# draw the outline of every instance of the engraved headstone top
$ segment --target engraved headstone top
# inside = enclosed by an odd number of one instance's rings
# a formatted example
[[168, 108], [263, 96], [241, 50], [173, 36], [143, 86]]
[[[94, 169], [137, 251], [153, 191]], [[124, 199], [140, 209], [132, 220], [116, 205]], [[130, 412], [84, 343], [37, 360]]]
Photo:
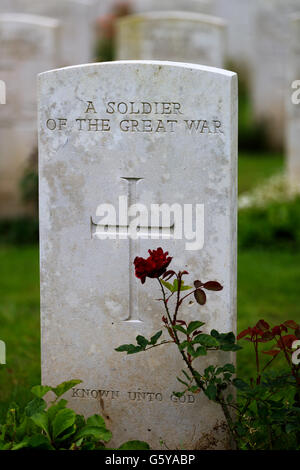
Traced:
[[[134, 341], [138, 334], [148, 337], [161, 327], [162, 308], [156, 300], [160, 294], [153, 280], [143, 285], [133, 274], [133, 260], [160, 246], [174, 257], [173, 268], [186, 268], [201, 279], [216, 279], [224, 285], [222, 292], [210, 294], [210, 303], [201, 310], [195, 305], [186, 305], [182, 312], [187, 321], [202, 318], [209, 330], [214, 327], [223, 331], [235, 331], [236, 270], [237, 79], [235, 73], [198, 65], [153, 61], [122, 61], [65, 68], [41, 74], [39, 78], [39, 141], [42, 353], [42, 379], [44, 384], [57, 384], [70, 378], [79, 378], [84, 382], [67, 394], [71, 407], [86, 415], [101, 411], [106, 416], [114, 435], [113, 446], [130, 439], [144, 439], [154, 448], [160, 448], [159, 440], [163, 439], [169, 448], [196, 449], [203, 433], [213, 431], [214, 426], [223, 419], [219, 410], [202, 395], [188, 395], [180, 400], [171, 395], [177, 388], [176, 372], [182, 368], [181, 359], [172, 348], [153, 349], [153, 354], [126, 357], [114, 351], [118, 345]], [[136, 237], [131, 237], [130, 227], [135, 209], [143, 214]], [[163, 205], [170, 208], [170, 220], [162, 222], [151, 215]], [[226, 446], [226, 436], [216, 432], [217, 448]]]
[[132, 15], [119, 19], [117, 23], [116, 54], [117, 58], [121, 60], [168, 60], [195, 63], [217, 67], [223, 67], [225, 58], [226, 38], [226, 25], [222, 19], [212, 16], [194, 13], [168, 11], [170, 12], [154, 12], [137, 15]]

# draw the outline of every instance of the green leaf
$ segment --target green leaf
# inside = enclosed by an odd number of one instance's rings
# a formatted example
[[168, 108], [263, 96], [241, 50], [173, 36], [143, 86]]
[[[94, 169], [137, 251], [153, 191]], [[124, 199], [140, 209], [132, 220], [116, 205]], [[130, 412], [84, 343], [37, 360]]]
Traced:
[[195, 351], [191, 343], [188, 343], [187, 352], [193, 357], [195, 357]]
[[144, 337], [140, 335], [139, 334], [136, 338], [137, 343], [141, 348], [145, 349], [148, 344], [149, 344], [148, 340]]
[[251, 387], [244, 381], [241, 379], [237, 378], [233, 380], [233, 384], [238, 390], [245, 391], [250, 391], [251, 389]]
[[180, 398], [185, 395], [185, 391], [183, 392], [173, 392], [173, 395], [178, 398]]
[[[161, 280], [162, 284], [170, 291], [173, 293], [177, 292], [178, 290], [178, 279], [175, 279], [173, 283], [173, 285], [168, 282]], [[182, 280], [181, 279], [180, 290], [181, 291], [183, 291], [192, 289], [192, 287], [187, 285], [184, 285], [184, 281]]]
[[47, 406], [45, 401], [41, 398], [34, 398], [33, 400], [28, 403], [25, 409], [25, 414], [29, 417], [30, 417], [35, 414], [42, 412], [46, 407]]
[[93, 438], [98, 441], [109, 442], [112, 437], [112, 433], [104, 427], [94, 426], [90, 426], [88, 425], [83, 428], [76, 434], [75, 439], [76, 441], [82, 438], [90, 437]]
[[115, 351], [120, 352], [127, 352], [127, 354], [134, 354], [139, 352], [143, 350], [144, 349], [139, 346], [138, 346], [131, 344], [124, 344], [115, 349]]
[[160, 331], [158, 332], [154, 335], [151, 337], [150, 342], [151, 345], [155, 345], [160, 337], [161, 337], [162, 333], [162, 331]]
[[136, 347], [135, 345], [131, 344], [126, 344], [122, 345], [117, 348], [115, 348], [115, 351], [120, 352], [127, 352], [131, 350], [131, 349]]
[[196, 358], [201, 356], [205, 356], [207, 355], [207, 351], [205, 347], [201, 346], [199, 347], [195, 350], [194, 357]]
[[45, 394], [52, 390], [52, 387], [40, 385], [38, 385], [33, 387], [32, 386], [31, 391], [32, 393], [39, 398], [43, 398]]
[[145, 350], [143, 348], [139, 346], [135, 346], [135, 347], [131, 349], [131, 350], [126, 353], [129, 355], [134, 354]]
[[169, 291], [173, 292], [173, 286], [172, 284], [161, 279], [161, 282], [165, 288], [166, 287]]
[[179, 331], [186, 335], [187, 335], [187, 330], [183, 327], [180, 325], [174, 325], [172, 328], [177, 331]]
[[58, 402], [51, 406], [47, 409], [47, 413], [50, 421], [51, 423], [53, 421], [56, 414], [61, 410], [65, 408], [66, 408], [67, 402], [68, 401], [64, 399], [60, 399]]
[[198, 321], [194, 321], [190, 322], [187, 329], [187, 333], [190, 335], [191, 333], [199, 328], [205, 324], [204, 322]]
[[190, 343], [187, 341], [182, 341], [184, 342], [180, 343], [179, 348], [180, 351], [184, 350], [185, 348], [189, 346]]
[[239, 350], [243, 348], [242, 347], [238, 345], [229, 343], [230, 344], [222, 344], [220, 347], [221, 350], [223, 351], [230, 352], [234, 352]]
[[[184, 285], [184, 281], [182, 280], [181, 279], [180, 287], [180, 291], [183, 291], [192, 289], [192, 286]], [[177, 292], [179, 286], [178, 279], [175, 279], [173, 283], [172, 289], [173, 287], [173, 292]]]
[[39, 448], [45, 450], [54, 450], [54, 448], [50, 443], [48, 439], [45, 435], [39, 434], [37, 434], [33, 436], [28, 440], [28, 447], [31, 448]]
[[[21, 421], [19, 426], [17, 427], [15, 435], [17, 441], [20, 441], [24, 439], [28, 433], [29, 421], [29, 417], [28, 417], [25, 415]], [[0, 438], [1, 440], [1, 436]]]
[[188, 387], [188, 383], [184, 382], [183, 380], [178, 377], [176, 377], [178, 381], [187, 387]]
[[227, 365], [223, 366], [223, 372], [229, 372], [233, 374], [235, 373], [235, 366], [232, 364], [225, 364]]
[[217, 339], [219, 339], [220, 335], [218, 331], [213, 329], [213, 331], [212, 329], [210, 335]]
[[189, 381], [191, 381], [191, 379], [185, 370], [182, 370], [182, 372]]
[[198, 343], [206, 347], [218, 347], [219, 345], [219, 341], [215, 338], [212, 336], [205, 334], [199, 334], [193, 339], [193, 343], [195, 344]]
[[34, 424], [43, 430], [47, 435], [49, 438], [49, 422], [47, 413], [43, 411], [44, 412], [37, 413], [33, 415], [30, 417]]
[[87, 425], [95, 427], [97, 427], [97, 426], [101, 428], [106, 427], [106, 425], [105, 421], [102, 416], [96, 414], [91, 416], [87, 419]]
[[76, 380], [76, 379], [74, 380], [66, 381], [57, 386], [58, 387], [51, 388], [54, 393], [55, 393], [57, 397], [59, 397], [61, 396], [72, 388], [80, 383], [82, 383], [82, 380]]
[[122, 345], [114, 350], [118, 351], [116, 352], [127, 352], [127, 354], [134, 354], [143, 351], [143, 349], [141, 346], [137, 346], [132, 344], [124, 344], [126, 345]]
[[207, 367], [204, 371], [205, 377], [209, 377], [212, 373], [213, 375], [215, 371], [215, 366], [213, 365], [211, 365]]
[[211, 384], [210, 383], [204, 392], [209, 399], [215, 401], [217, 394], [217, 389], [215, 385]]
[[28, 444], [29, 440], [28, 436], [26, 437], [19, 443], [12, 446], [11, 450], [20, 450], [20, 449], [28, 447]]
[[76, 415], [74, 411], [70, 409], [66, 408], [61, 410], [60, 410], [55, 417], [53, 422], [52, 424], [53, 434], [53, 438], [55, 439], [74, 424], [76, 419]]
[[137, 441], [129, 441], [124, 443], [120, 446], [118, 450], [149, 450], [150, 448], [149, 444], [148, 444], [145, 442], [135, 440]]

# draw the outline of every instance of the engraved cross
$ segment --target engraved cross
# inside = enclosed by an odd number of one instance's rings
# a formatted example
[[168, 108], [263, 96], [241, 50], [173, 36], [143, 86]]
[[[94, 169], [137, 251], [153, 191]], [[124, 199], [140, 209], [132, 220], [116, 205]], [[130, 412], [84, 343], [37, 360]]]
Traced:
[[[107, 224], [96, 223], [91, 216], [91, 235], [93, 239], [102, 238], [109, 233], [109, 235], [121, 239], [129, 239], [129, 251], [128, 255], [129, 267], [129, 309], [128, 316], [125, 321], [128, 322], [141, 322], [139, 316], [138, 293], [138, 282], [134, 275], [133, 260], [139, 252], [140, 239], [145, 237], [156, 239], [162, 238], [167, 239], [172, 239], [174, 232], [174, 224], [167, 226], [154, 226], [150, 225], [146, 226], [136, 226], [135, 235], [133, 238], [130, 228], [131, 228], [129, 223], [111, 225]], [[137, 204], [137, 183], [144, 178], [130, 177], [121, 177], [128, 182], [128, 190], [127, 199], [129, 211], [133, 205]]]

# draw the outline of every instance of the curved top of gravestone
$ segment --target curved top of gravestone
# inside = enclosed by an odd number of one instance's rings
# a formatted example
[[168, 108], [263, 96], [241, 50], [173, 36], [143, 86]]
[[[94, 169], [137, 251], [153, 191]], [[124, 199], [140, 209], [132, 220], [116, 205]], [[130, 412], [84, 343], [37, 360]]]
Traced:
[[129, 15], [120, 18], [117, 22], [124, 23], [131, 23], [134, 21], [138, 22], [143, 21], [163, 21], [168, 20], [173, 21], [192, 21], [205, 23], [209, 24], [213, 24], [217, 26], [224, 27], [227, 25], [226, 21], [218, 17], [210, 15], [195, 12], [183, 11], [174, 11], [154, 11]]
[[43, 16], [30, 14], [8, 13], [0, 14], [0, 22], [12, 23], [29, 24], [37, 26], [45, 27], [54, 28], [58, 27], [60, 25], [60, 21], [54, 18]]
[[193, 70], [197, 70], [214, 74], [226, 77], [232, 77], [237, 75], [236, 73], [231, 71], [219, 68], [196, 64], [192, 63], [178, 62], [167, 61], [151, 60], [122, 60], [118, 61], [104, 62], [94, 63], [90, 63], [71, 66], [55, 69], [40, 73], [38, 77], [42, 77], [49, 74], [62, 72], [67, 71], [75, 71], [79, 69], [86, 69], [86, 72], [94, 72], [98, 69], [101, 70], [101, 68], [115, 67], [125, 65], [130, 65], [134, 66], [137, 65], [152, 66], [176, 68], [181, 68]]

